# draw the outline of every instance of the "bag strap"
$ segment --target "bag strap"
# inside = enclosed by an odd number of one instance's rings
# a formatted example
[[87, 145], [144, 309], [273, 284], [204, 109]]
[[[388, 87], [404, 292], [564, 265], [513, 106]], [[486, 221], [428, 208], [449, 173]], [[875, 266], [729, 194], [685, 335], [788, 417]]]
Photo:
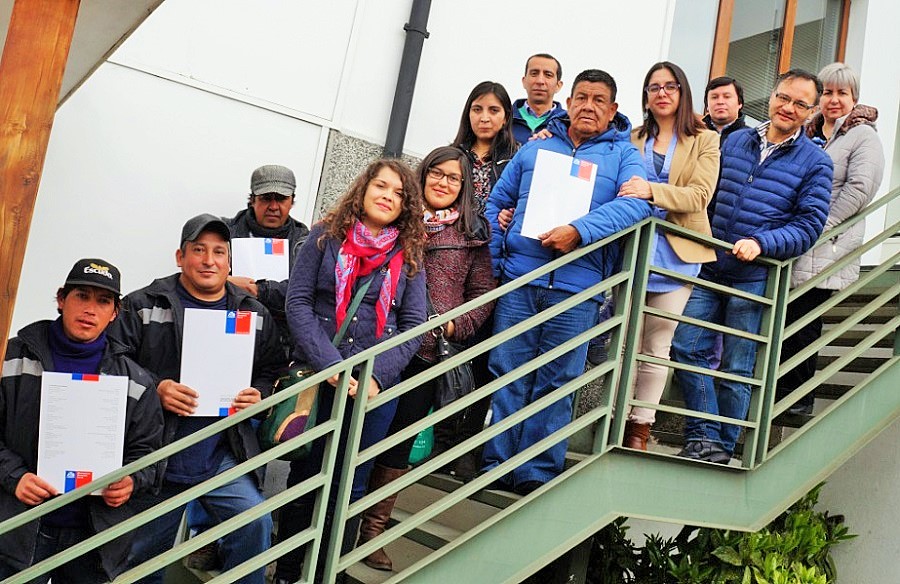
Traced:
[[339, 345], [343, 337], [363, 298], [370, 286], [374, 278], [369, 278], [358, 290], [354, 296], [339, 330], [336, 333], [331, 343], [336, 347]]

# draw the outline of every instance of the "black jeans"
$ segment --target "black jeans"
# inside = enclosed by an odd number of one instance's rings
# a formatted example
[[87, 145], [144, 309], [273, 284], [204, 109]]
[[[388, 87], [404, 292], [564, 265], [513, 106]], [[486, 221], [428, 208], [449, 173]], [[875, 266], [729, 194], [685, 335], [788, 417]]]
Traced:
[[[823, 321], [820, 317], [813, 320], [799, 330], [793, 335], [785, 339], [782, 345], [781, 363], [785, 362], [817, 340], [822, 335]], [[814, 353], [782, 377], [778, 382], [776, 395], [779, 400], [809, 380], [815, 375], [817, 368], [818, 353]], [[785, 324], [787, 326], [795, 322], [829, 299], [835, 291], [821, 288], [813, 288], [788, 305]], [[797, 403], [803, 406], [812, 405], [814, 401], [814, 392], [810, 392]]]
[[[52, 577], [55, 582], [67, 584], [96, 584], [110, 581], [102, 567], [99, 554], [96, 549], [53, 569], [48, 573], [31, 580], [29, 584], [45, 584]], [[93, 532], [87, 527], [74, 528], [46, 526], [42, 524], [39, 528], [32, 562], [32, 566], [93, 536]], [[0, 561], [0, 579], [4, 579], [16, 574], [20, 571]]]

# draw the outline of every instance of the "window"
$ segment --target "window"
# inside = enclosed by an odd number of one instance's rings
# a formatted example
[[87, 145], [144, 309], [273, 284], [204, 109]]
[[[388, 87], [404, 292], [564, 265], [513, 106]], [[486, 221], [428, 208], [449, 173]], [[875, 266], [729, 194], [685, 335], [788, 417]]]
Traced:
[[767, 104], [773, 82], [777, 75], [793, 67], [803, 68], [815, 74], [826, 64], [843, 59], [850, 0], [720, 0], [710, 77], [728, 75], [740, 81], [744, 85], [745, 99], [744, 112], [751, 120], [761, 121], [767, 118]]

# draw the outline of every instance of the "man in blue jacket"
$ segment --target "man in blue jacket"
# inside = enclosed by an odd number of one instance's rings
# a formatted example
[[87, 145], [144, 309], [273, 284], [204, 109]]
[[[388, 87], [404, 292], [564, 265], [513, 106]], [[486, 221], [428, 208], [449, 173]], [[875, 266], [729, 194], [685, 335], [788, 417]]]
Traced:
[[525, 72], [521, 82], [526, 92], [526, 98], [516, 100], [513, 105], [512, 129], [516, 141], [520, 144], [527, 143], [533, 134], [547, 128], [551, 120], [566, 116], [566, 111], [553, 98], [562, 87], [562, 68], [558, 60], [548, 53], [541, 53], [530, 56], [526, 63]]
[[[606, 72], [588, 69], [577, 76], [567, 103], [569, 117], [550, 120], [551, 138], [526, 143], [511, 160], [488, 199], [486, 213], [492, 227], [491, 249], [495, 276], [507, 282], [578, 248], [601, 240], [650, 216], [650, 206], [646, 201], [629, 197], [615, 197], [620, 185], [634, 176], [646, 177], [639, 151], [630, 143], [630, 122], [617, 112], [615, 80]], [[538, 151], [547, 150], [573, 157], [573, 163], [596, 165], [596, 175], [589, 212], [566, 225], [557, 226], [534, 239], [521, 234]], [[584, 290], [610, 275], [618, 262], [618, 250], [609, 245], [501, 297], [494, 313], [496, 334]], [[600, 297], [584, 302], [493, 349], [488, 366], [498, 378], [597, 324]], [[492, 421], [497, 423], [583, 373], [587, 348], [587, 342], [493, 394]], [[553, 403], [524, 422], [491, 439], [485, 446], [485, 471], [495, 467], [564, 426], [571, 420], [572, 395]], [[512, 471], [499, 482], [524, 495], [561, 473], [567, 444], [562, 441]], [[499, 228], [498, 213], [513, 207], [513, 219], [505, 231]]]
[[[721, 175], [712, 222], [713, 236], [734, 244], [731, 251], [717, 250], [717, 261], [704, 264], [699, 277], [758, 297], [766, 291], [767, 268], [751, 262], [761, 255], [780, 260], [796, 257], [808, 250], [821, 234], [829, 211], [833, 167], [829, 156], [807, 138], [802, 130], [822, 92], [822, 85], [814, 75], [801, 70], [790, 70], [780, 76], [769, 100], [769, 121], [754, 129], [745, 129], [732, 133], [722, 144]], [[675, 373], [688, 409], [745, 421], [749, 409], [752, 388], [746, 383], [721, 379], [715, 385], [711, 376], [676, 369]], [[761, 324], [763, 303], [695, 286], [683, 314], [687, 317], [757, 334]], [[687, 418], [685, 429], [686, 445], [678, 456], [718, 463], [729, 463], [740, 431], [740, 426], [696, 418]], [[680, 322], [673, 339], [671, 358], [677, 362], [709, 369], [718, 332]], [[753, 340], [725, 334], [719, 371], [744, 377], [753, 377], [758, 347]]]

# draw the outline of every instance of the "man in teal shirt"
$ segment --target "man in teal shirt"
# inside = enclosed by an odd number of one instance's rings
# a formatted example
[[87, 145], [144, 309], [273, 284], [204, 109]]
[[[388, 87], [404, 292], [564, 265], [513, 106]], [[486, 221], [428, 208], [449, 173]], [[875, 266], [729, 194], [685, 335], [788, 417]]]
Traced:
[[561, 65], [557, 59], [545, 52], [530, 56], [526, 63], [525, 73], [522, 79], [522, 87], [526, 90], [527, 98], [516, 100], [513, 105], [513, 131], [516, 141], [520, 144], [526, 143], [533, 134], [545, 128], [551, 119], [564, 116], [566, 112], [559, 103], [552, 99], [563, 86]]

